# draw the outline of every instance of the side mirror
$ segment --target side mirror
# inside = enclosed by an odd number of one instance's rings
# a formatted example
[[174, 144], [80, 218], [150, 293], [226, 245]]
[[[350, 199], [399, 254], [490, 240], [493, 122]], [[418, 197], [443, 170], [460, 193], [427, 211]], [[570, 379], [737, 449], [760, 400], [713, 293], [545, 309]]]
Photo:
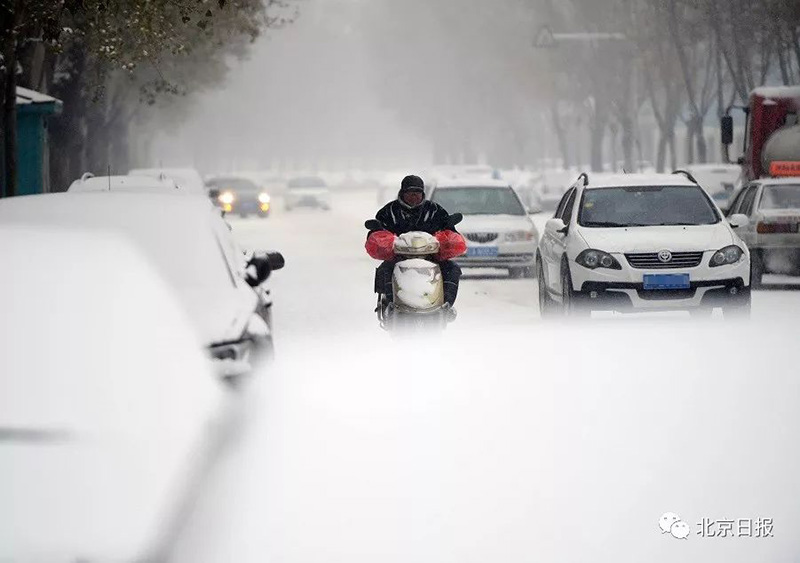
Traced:
[[460, 223], [463, 219], [463, 214], [459, 213], [456, 213], [449, 216], [447, 224], [451, 228]]
[[266, 281], [272, 272], [283, 268], [285, 264], [285, 260], [282, 254], [278, 252], [268, 252], [254, 255], [248, 262], [246, 268], [246, 281], [252, 287], [257, 287]]
[[740, 213], [735, 213], [728, 218], [729, 223], [733, 228], [737, 228], [746, 227], [750, 223], [748, 216]]
[[215, 188], [212, 188], [208, 190], [209, 199], [216, 200], [219, 198], [220, 193], [219, 189]]
[[568, 230], [567, 226], [562, 219], [558, 218], [552, 218], [547, 221], [545, 226], [545, 230], [548, 231], [555, 232], [563, 234], [567, 234]]
[[721, 117], [721, 143], [724, 145], [731, 145], [733, 142], [733, 118], [729, 115], [725, 115]]
[[373, 219], [367, 220], [364, 224], [365, 228], [371, 231], [383, 230], [384, 228], [380, 221]]

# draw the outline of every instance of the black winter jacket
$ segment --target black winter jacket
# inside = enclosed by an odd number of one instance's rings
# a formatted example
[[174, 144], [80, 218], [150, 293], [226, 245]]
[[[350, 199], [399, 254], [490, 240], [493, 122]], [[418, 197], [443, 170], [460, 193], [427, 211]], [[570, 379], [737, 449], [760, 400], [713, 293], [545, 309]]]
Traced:
[[376, 219], [383, 224], [385, 228], [396, 235], [400, 235], [412, 231], [421, 231], [433, 234], [442, 230], [451, 230], [457, 232], [455, 228], [448, 226], [449, 213], [439, 204], [426, 200], [420, 205], [413, 209], [408, 209], [395, 200], [386, 205], [377, 212]]

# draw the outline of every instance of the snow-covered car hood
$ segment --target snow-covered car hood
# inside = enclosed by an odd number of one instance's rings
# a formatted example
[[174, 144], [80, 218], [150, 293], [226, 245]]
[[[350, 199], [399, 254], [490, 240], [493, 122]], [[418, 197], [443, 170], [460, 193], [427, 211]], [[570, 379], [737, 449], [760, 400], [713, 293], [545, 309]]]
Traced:
[[727, 226], [723, 223], [712, 225], [688, 226], [664, 226], [617, 228], [588, 228], [578, 227], [578, 232], [590, 247], [609, 252], [657, 252], [664, 249], [672, 251], [697, 251], [716, 250], [733, 243], [735, 239]]
[[258, 298], [252, 290], [244, 286], [239, 286], [224, 290], [211, 290], [204, 288], [181, 289], [180, 295], [182, 302], [199, 338], [204, 345], [210, 345], [216, 343], [236, 341], [240, 338], [251, 316], [256, 310]]
[[525, 230], [529, 230], [534, 228], [533, 222], [526, 216], [508, 215], [469, 215], [464, 217], [463, 221], [456, 226], [457, 230], [464, 233], [477, 232], [505, 232]]

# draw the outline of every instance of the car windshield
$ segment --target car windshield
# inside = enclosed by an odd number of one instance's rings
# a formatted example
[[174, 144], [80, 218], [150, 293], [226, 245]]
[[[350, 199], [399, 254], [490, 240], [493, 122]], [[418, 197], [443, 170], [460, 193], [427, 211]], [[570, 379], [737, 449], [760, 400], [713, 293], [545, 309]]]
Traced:
[[221, 179], [215, 179], [209, 183], [216, 187], [218, 190], [229, 190], [241, 193], [257, 193], [261, 191], [260, 187], [255, 183], [249, 180], [242, 178], [223, 178]]
[[765, 186], [759, 207], [761, 209], [769, 210], [780, 209], [800, 209], [800, 183], [796, 184], [772, 185]]
[[450, 213], [461, 213], [465, 215], [525, 215], [525, 211], [518, 198], [511, 188], [497, 188], [487, 187], [485, 188], [441, 188], [434, 191], [432, 201], [441, 205]]
[[325, 182], [321, 178], [309, 177], [307, 178], [297, 178], [293, 179], [288, 182], [288, 188], [325, 188], [326, 186]]
[[680, 225], [703, 225], [714, 224], [719, 221], [718, 215], [701, 188], [696, 186], [637, 186], [591, 189], [584, 191], [578, 221], [582, 227], [618, 227]]

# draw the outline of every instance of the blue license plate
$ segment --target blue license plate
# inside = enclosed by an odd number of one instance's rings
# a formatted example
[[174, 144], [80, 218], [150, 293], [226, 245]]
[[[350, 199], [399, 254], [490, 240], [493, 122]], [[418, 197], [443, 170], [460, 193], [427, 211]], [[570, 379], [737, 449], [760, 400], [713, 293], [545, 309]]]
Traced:
[[498, 257], [498, 247], [468, 247], [466, 255], [468, 257]]
[[645, 274], [643, 277], [643, 286], [645, 290], [681, 289], [690, 289], [690, 274]]

